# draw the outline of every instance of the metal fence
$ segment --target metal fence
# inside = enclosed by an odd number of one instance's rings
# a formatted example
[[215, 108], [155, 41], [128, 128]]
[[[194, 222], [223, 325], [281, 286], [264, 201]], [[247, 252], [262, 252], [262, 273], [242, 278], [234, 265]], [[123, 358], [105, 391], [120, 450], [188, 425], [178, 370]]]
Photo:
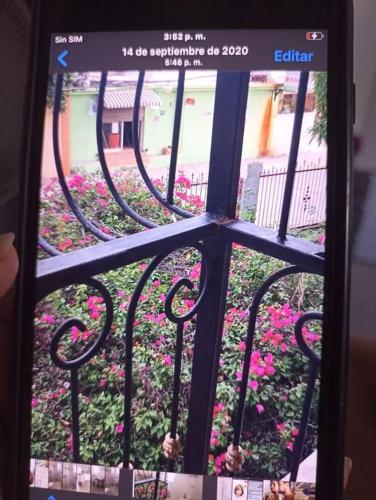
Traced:
[[[151, 194], [167, 211], [180, 215], [183, 220], [159, 227], [132, 209], [116, 188], [107, 165], [103, 147], [102, 125], [103, 103], [108, 74], [102, 73], [97, 110], [97, 147], [102, 170], [112, 196], [124, 214], [151, 230], [117, 238], [102, 231], [98, 224], [83, 213], [71, 192], [64, 176], [59, 149], [59, 117], [63, 87], [63, 74], [57, 75], [53, 120], [53, 140], [56, 169], [67, 202], [72, 212], [86, 230], [101, 240], [101, 244], [64, 254], [40, 237], [39, 244], [52, 256], [38, 263], [37, 294], [40, 300], [57, 290], [76, 284], [84, 284], [97, 290], [103, 297], [106, 319], [98, 338], [90, 348], [75, 359], [61, 358], [59, 345], [64, 335], [74, 326], [83, 331], [86, 327], [80, 318], [65, 319], [55, 331], [50, 348], [50, 355], [56, 367], [67, 372], [70, 382], [72, 457], [75, 462], [80, 463], [80, 369], [92, 359], [105, 344], [113, 323], [114, 304], [110, 292], [95, 276], [153, 257], [139, 279], [130, 300], [124, 333], [125, 356], [124, 425], [122, 445], [123, 465], [129, 468], [131, 451], [137, 456], [138, 448], [132, 439], [133, 371], [133, 346], [136, 311], [144, 288], [152, 274], [169, 254], [183, 247], [196, 248], [201, 255], [202, 267], [198, 297], [190, 311], [178, 317], [172, 307], [173, 299], [182, 288], [193, 288], [193, 283], [186, 277], [174, 283], [166, 295], [165, 315], [176, 327], [176, 342], [174, 351], [174, 376], [171, 392], [169, 443], [159, 443], [170, 459], [169, 470], [174, 470], [176, 433], [179, 417], [180, 376], [185, 324], [195, 318], [194, 350], [187, 425], [181, 457], [185, 473], [206, 474], [216, 390], [232, 248], [233, 242], [282, 261], [287, 265], [264, 280], [250, 304], [241, 380], [235, 408], [233, 432], [229, 439], [225, 465], [236, 473], [241, 470], [240, 445], [247, 398], [251, 356], [254, 349], [254, 337], [261, 301], [272, 285], [289, 275], [308, 273], [323, 275], [324, 271], [323, 247], [300, 238], [286, 238], [291, 203], [294, 199], [293, 190], [294, 180], [298, 174], [295, 170], [309, 73], [301, 72], [289, 161], [283, 189], [278, 231], [259, 227], [251, 222], [236, 219], [242, 146], [250, 76], [249, 72], [218, 72], [216, 88], [212, 141], [206, 199], [206, 214], [195, 216], [174, 203], [178, 146], [183, 103], [185, 73], [181, 70], [178, 81], [168, 185], [165, 195], [154, 186], [143, 164], [137, 132], [144, 72], [140, 72], [134, 103], [133, 125], [135, 141], [134, 152], [140, 174]], [[290, 462], [291, 480], [296, 480], [308, 424], [308, 419], [321, 361], [305, 342], [302, 331], [306, 321], [322, 321], [321, 312], [303, 313], [295, 327], [296, 343], [308, 360], [307, 382], [304, 402], [299, 419], [298, 434]]]
[[[324, 223], [326, 218], [326, 167], [320, 165], [320, 161], [317, 164], [304, 162], [296, 169], [288, 223], [288, 228], [299, 228]], [[261, 226], [276, 229], [278, 225], [281, 215], [283, 198], [287, 175], [287, 170], [282, 168], [261, 172], [255, 219], [255, 223]]]
[[[317, 163], [304, 161], [296, 169], [288, 223], [288, 228], [291, 229], [307, 227], [325, 223], [326, 215], [326, 168], [318, 159]], [[241, 210], [247, 195], [244, 189], [246, 184], [244, 177], [239, 179], [238, 193], [237, 216], [251, 220], [260, 226], [276, 229], [280, 220], [287, 173], [287, 169], [283, 167], [263, 170], [257, 179], [257, 202], [252, 214], [247, 214], [247, 210]], [[197, 196], [206, 204], [208, 191], [208, 179], [206, 174], [202, 172], [183, 175], [188, 184], [178, 188], [191, 196]], [[163, 175], [160, 179], [164, 185], [167, 181]]]

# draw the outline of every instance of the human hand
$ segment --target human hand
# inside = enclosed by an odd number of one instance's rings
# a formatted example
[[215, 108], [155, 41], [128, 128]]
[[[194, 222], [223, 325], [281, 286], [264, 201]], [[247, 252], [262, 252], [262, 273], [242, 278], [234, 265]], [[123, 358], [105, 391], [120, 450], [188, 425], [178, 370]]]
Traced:
[[0, 234], [0, 297], [3, 297], [9, 289], [10, 289], [15, 278], [18, 270], [18, 258], [16, 250], [13, 244], [14, 240], [14, 233], [6, 233], [4, 234]]

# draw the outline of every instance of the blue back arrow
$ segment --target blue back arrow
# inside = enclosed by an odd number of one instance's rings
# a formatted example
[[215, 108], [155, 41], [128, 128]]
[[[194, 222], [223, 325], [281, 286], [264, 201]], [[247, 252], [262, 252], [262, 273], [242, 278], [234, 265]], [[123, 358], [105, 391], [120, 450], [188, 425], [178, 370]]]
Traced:
[[67, 67], [68, 65], [69, 64], [65, 61], [65, 57], [68, 55], [69, 51], [66, 49], [62, 51], [57, 58], [57, 60], [62, 66]]

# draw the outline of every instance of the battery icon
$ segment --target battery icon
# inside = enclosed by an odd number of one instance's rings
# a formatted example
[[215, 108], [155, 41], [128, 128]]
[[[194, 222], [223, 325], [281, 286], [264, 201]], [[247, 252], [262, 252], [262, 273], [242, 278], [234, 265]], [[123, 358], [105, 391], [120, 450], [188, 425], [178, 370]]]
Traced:
[[321, 32], [307, 32], [306, 35], [306, 39], [309, 41], [314, 41], [321, 40], [324, 38], [324, 34]]

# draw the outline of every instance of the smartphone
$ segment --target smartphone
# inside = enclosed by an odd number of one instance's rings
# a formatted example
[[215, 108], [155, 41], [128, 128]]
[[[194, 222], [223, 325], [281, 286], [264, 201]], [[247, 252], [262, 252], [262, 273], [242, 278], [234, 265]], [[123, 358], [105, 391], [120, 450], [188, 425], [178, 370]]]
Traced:
[[66, 2], [35, 2], [28, 108], [26, 118], [23, 205], [19, 245], [21, 265], [18, 284], [18, 319], [14, 367], [14, 446], [8, 485], [11, 499], [157, 498], [209, 500], [296, 498], [341, 499], [347, 328], [351, 135], [352, 121], [351, 4], [334, 0], [220, 2]]

